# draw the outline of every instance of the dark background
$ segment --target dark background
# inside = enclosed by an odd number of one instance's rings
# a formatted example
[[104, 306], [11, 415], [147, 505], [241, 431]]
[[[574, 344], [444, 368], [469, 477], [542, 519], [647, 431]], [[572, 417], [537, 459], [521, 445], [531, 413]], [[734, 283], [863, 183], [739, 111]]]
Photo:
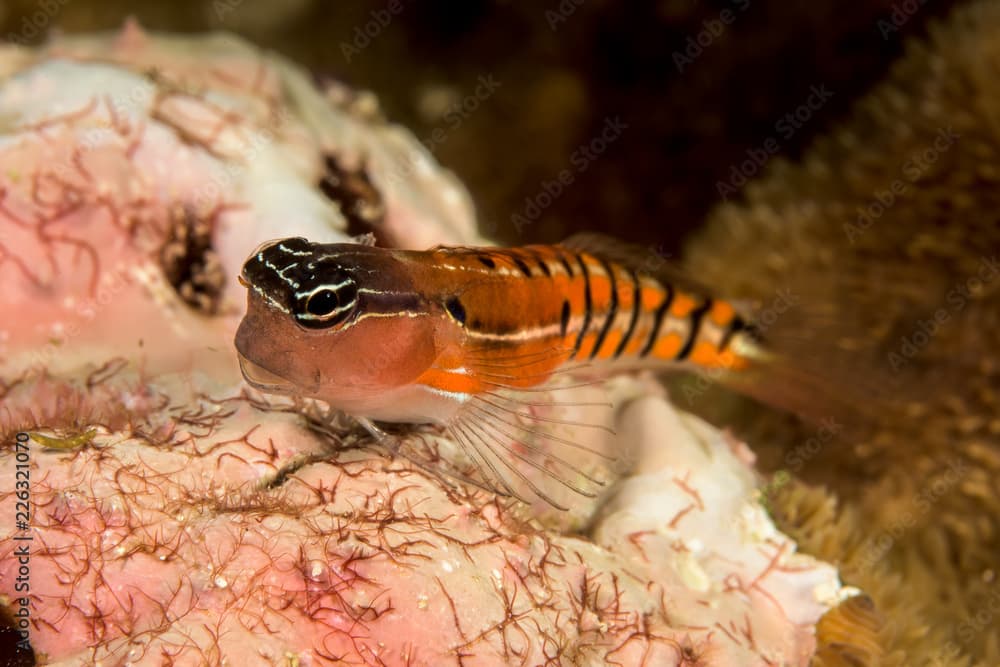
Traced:
[[[925, 34], [931, 22], [958, 3], [948, 0], [921, 5], [919, 0], [791, 3], [779, 0], [615, 2], [608, 0], [550, 0], [536, 3], [422, 0], [375, 0], [368, 2], [225, 0], [150, 3], [96, 2], [85, 0], [13, 0], [0, 5], [0, 37], [37, 44], [49, 29], [76, 31], [118, 28], [130, 14], [149, 29], [176, 31], [231, 30], [306, 65], [316, 74], [376, 92], [388, 117], [409, 127], [470, 187], [486, 230], [506, 243], [553, 242], [581, 229], [601, 230], [675, 254], [686, 236], [720, 200], [719, 182], [732, 184], [733, 169], [763, 149], [794, 160], [813, 137], [830, 129], [857, 98], [883, 77], [909, 36]], [[627, 125], [599, 156], [582, 160], [582, 151], [615, 117]], [[528, 201], [545, 204], [562, 169], [568, 169], [574, 180], [531, 216]], [[833, 95], [813, 109], [800, 108], [819, 87]], [[491, 94], [475, 99], [478, 82], [490, 78], [501, 85]], [[743, 170], [754, 175], [761, 169], [751, 162]], [[532, 224], [513, 224], [516, 213]], [[799, 122], [785, 118], [798, 110]]]

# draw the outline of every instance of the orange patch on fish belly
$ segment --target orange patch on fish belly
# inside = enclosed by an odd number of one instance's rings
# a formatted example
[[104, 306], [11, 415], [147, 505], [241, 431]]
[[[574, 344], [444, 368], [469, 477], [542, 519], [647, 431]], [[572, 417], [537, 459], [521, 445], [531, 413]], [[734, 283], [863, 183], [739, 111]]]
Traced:
[[576, 357], [578, 359], [588, 359], [597, 340], [597, 333], [587, 333], [584, 337]]
[[720, 353], [715, 345], [707, 341], [699, 341], [695, 345], [689, 357], [690, 361], [703, 368], [721, 368], [733, 370], [741, 370], [747, 366], [747, 359], [737, 354], [730, 349]]
[[685, 340], [679, 333], [673, 332], [660, 336], [651, 351], [652, 356], [659, 359], [671, 360], [675, 358], [682, 348]]
[[613, 329], [608, 332], [603, 342], [601, 349], [598, 353], [597, 359], [607, 359], [613, 356], [617, 349], [622, 339], [623, 334], [617, 330]]
[[471, 374], [461, 373], [433, 368], [424, 372], [415, 382], [444, 392], [459, 394], [467, 394], [471, 395], [481, 393], [487, 389], [480, 380]]

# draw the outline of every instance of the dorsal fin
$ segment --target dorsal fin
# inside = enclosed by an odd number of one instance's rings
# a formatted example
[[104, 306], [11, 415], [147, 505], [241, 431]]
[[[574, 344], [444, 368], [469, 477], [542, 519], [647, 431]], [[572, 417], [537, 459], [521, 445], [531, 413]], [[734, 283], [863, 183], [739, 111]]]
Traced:
[[[715, 296], [714, 291], [696, 279], [667, 253], [662, 252], [658, 249], [625, 242], [610, 236], [595, 232], [581, 232], [573, 235], [558, 244], [564, 247], [573, 250], [586, 252], [595, 256], [621, 265], [638, 273], [701, 296]], [[733, 304], [744, 307], [739, 310], [749, 309], [750, 304]]]

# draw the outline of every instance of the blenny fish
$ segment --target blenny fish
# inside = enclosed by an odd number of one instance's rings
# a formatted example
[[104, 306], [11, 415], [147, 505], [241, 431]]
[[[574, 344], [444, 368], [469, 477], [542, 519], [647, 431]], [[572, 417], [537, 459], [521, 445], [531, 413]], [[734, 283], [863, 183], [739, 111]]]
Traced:
[[752, 324], [736, 305], [666, 280], [655, 269], [658, 263], [594, 235], [582, 235], [557, 245], [534, 245], [517, 248], [477, 247], [438, 247], [424, 251], [389, 249], [361, 243], [323, 244], [292, 237], [263, 244], [246, 261], [239, 280], [248, 290], [247, 312], [234, 339], [246, 382], [262, 391], [318, 399], [374, 428], [372, 421], [438, 424], [447, 427], [477, 466], [491, 490], [522, 498], [512, 482], [517, 479], [552, 505], [560, 506], [510, 462], [516, 457], [584, 496], [593, 494], [567, 481], [557, 468], [578, 472], [572, 461], [547, 454], [538, 445], [516, 444], [501, 435], [514, 417], [532, 417], [501, 399], [548, 385], [555, 375], [581, 368], [615, 371], [642, 368], [696, 367], [738, 373], [761, 353]]

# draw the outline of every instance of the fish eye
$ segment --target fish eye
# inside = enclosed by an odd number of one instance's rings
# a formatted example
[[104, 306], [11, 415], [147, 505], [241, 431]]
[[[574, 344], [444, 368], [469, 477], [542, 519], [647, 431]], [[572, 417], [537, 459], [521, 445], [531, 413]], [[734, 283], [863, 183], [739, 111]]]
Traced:
[[348, 319], [354, 311], [357, 298], [356, 286], [351, 282], [344, 281], [334, 288], [328, 287], [319, 287], [307, 295], [304, 300], [304, 312], [298, 313], [296, 317], [303, 326], [314, 328], [329, 328], [342, 323]]
[[321, 318], [331, 315], [341, 304], [336, 292], [327, 288], [311, 294], [306, 303], [306, 311]]

